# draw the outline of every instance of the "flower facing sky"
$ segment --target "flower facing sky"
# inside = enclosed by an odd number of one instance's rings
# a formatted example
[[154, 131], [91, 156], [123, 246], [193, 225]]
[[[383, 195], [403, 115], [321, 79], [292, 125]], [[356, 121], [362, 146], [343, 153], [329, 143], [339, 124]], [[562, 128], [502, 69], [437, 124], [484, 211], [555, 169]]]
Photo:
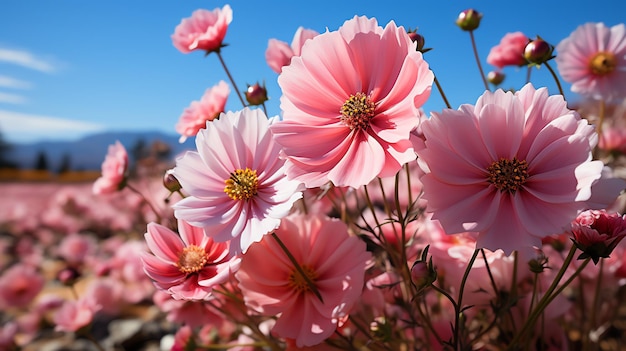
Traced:
[[179, 25], [175, 28], [175, 32], [171, 37], [174, 46], [183, 53], [189, 53], [195, 50], [202, 50], [208, 52], [218, 51], [221, 47], [229, 25], [232, 20], [232, 10], [229, 5], [225, 5], [222, 9], [217, 8], [212, 11], [203, 9], [199, 9], [193, 12], [191, 17], [183, 19]]
[[109, 146], [108, 152], [102, 165], [102, 175], [93, 183], [93, 194], [110, 194], [122, 189], [126, 183], [128, 167], [128, 155], [126, 150], [122, 144], [117, 140], [116, 143]]
[[268, 47], [265, 53], [266, 62], [271, 69], [277, 73], [281, 73], [283, 66], [289, 65], [292, 57], [300, 55], [302, 47], [307, 40], [319, 35], [317, 31], [300, 27], [299, 27], [294, 35], [291, 45], [290, 45], [285, 42], [275, 39], [270, 39], [268, 42]]
[[190, 151], [177, 160], [173, 173], [182, 186], [184, 192], [190, 195], [174, 205], [175, 216], [186, 221], [195, 226], [204, 228], [206, 234], [218, 242], [230, 241], [231, 252], [244, 252], [252, 242], [258, 241], [266, 234], [279, 226], [281, 218], [287, 215], [295, 201], [302, 197], [300, 182], [287, 179], [284, 173], [284, 161], [279, 156], [281, 148], [274, 140], [269, 128], [278, 118], [268, 119], [261, 110], [246, 108], [240, 111], [223, 113], [219, 119], [207, 124], [206, 129], [200, 130], [196, 137], [197, 151]]
[[591, 161], [591, 150], [598, 141], [593, 127], [575, 112], [568, 109], [561, 95], [549, 96], [546, 88], [536, 89], [529, 83], [515, 94], [501, 90], [483, 93], [475, 105], [462, 105], [458, 110], [446, 109], [439, 113], [433, 113], [432, 117], [421, 125], [426, 147], [417, 151], [419, 164], [425, 172], [422, 179], [427, 208], [449, 234], [470, 231], [479, 233], [477, 246], [493, 250], [502, 249], [507, 255], [514, 250], [526, 251], [535, 246], [540, 247], [542, 237], [563, 231], [576, 216], [578, 211], [586, 208], [585, 201], [591, 197], [591, 185], [600, 178], [603, 166], [602, 161]]
[[355, 16], [336, 31], [323, 33], [306, 42], [300, 56], [294, 56], [289, 66], [284, 67], [278, 81], [283, 93], [280, 101], [284, 120], [271, 127], [276, 136], [276, 141], [283, 146], [286, 159], [286, 171], [289, 178], [303, 181], [308, 188], [318, 187], [331, 180], [336, 186], [357, 187], [368, 183], [378, 176], [384, 177], [393, 175], [405, 164], [416, 158], [410, 139], [410, 133], [419, 124], [418, 109], [429, 97], [434, 76], [404, 28], [398, 26], [392, 21], [384, 28], [380, 27], [375, 19]]
[[571, 90], [576, 93], [596, 99], [602, 99], [611, 100], [626, 97], [626, 46], [626, 26], [622, 23], [609, 28], [604, 23], [587, 23], [580, 26], [566, 38], [561, 41], [556, 47], [557, 54], [556, 61], [558, 70], [563, 79], [572, 84]]
[[179, 219], [178, 224], [180, 235], [168, 228], [159, 224], [153, 223], [148, 224], [145, 236], [146, 242], [152, 254], [145, 253], [142, 258], [145, 273], [152, 279], [157, 287], [170, 293], [175, 299], [192, 300], [202, 300], [209, 297], [213, 287], [226, 282], [232, 272], [238, 268], [239, 259], [229, 253], [228, 243], [216, 243], [210, 237], [206, 236], [201, 228], [194, 227]]
[[189, 137], [195, 136], [199, 130], [206, 126], [207, 121], [211, 121], [218, 117], [224, 111], [227, 100], [230, 93], [230, 89], [228, 85], [225, 81], [220, 81], [218, 84], [206, 90], [202, 97], [199, 101], [193, 101], [183, 112], [175, 127], [176, 131], [181, 135], [179, 142], [183, 143]]
[[320, 215], [293, 215], [283, 219], [280, 228], [276, 230], [276, 234], [301, 268], [303, 273], [319, 292], [320, 298], [316, 295], [307, 281], [288, 257], [278, 241], [273, 236], [265, 236], [262, 241], [251, 246], [247, 253], [243, 256], [240, 268], [236, 275], [246, 303], [249, 307], [264, 315], [279, 315], [272, 332], [284, 338], [294, 339], [299, 347], [319, 344], [333, 333], [362, 293], [366, 264], [371, 256], [366, 250], [365, 242], [354, 236], [348, 236], [347, 225], [336, 219], [330, 219]]

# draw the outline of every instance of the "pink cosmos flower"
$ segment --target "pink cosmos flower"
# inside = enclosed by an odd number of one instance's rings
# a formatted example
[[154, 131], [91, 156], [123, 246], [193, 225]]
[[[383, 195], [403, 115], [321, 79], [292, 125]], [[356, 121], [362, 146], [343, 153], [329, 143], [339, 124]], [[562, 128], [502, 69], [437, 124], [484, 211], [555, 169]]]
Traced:
[[184, 111], [175, 127], [177, 132], [182, 135], [179, 140], [182, 143], [189, 137], [195, 136], [200, 129], [205, 128], [207, 121], [211, 121], [219, 117], [220, 113], [224, 112], [225, 107], [230, 91], [228, 84], [224, 81], [220, 81], [218, 84], [206, 90], [200, 101], [193, 101]]
[[501, 69], [506, 66], [522, 66], [527, 64], [527, 62], [523, 55], [526, 46], [530, 40], [528, 37], [521, 32], [516, 32], [512, 33], [508, 33], [501, 39], [500, 43], [492, 48], [489, 53], [487, 59], [488, 63]]
[[97, 246], [96, 240], [91, 236], [87, 234], [79, 234], [75, 233], [68, 235], [62, 239], [58, 246], [57, 254], [65, 260], [69, 264], [73, 266], [78, 266], [84, 264], [96, 250]]
[[188, 300], [202, 300], [210, 297], [213, 287], [226, 282], [232, 272], [238, 268], [239, 259], [229, 253], [228, 243], [215, 243], [210, 237], [206, 236], [201, 228], [192, 226], [184, 221], [178, 220], [179, 235], [170, 229], [159, 224], [153, 223], [148, 224], [145, 239], [153, 255], [144, 254], [142, 258], [146, 274], [155, 281], [155, 285], [160, 289], [168, 291], [174, 298]]
[[610, 213], [600, 210], [588, 210], [579, 214], [572, 224], [572, 232], [575, 245], [583, 252], [578, 259], [583, 259], [589, 257], [596, 263], [602, 258], [609, 257], [612, 251], [623, 238], [626, 237], [626, 215], [622, 216], [616, 213]]
[[93, 193], [98, 195], [101, 194], [110, 194], [122, 189], [125, 185], [127, 177], [128, 161], [128, 155], [126, 150], [122, 144], [117, 140], [116, 143], [108, 147], [108, 152], [102, 165], [102, 176], [96, 180], [93, 186]]
[[281, 218], [288, 214], [294, 202], [302, 197], [300, 182], [288, 180], [284, 174], [284, 161], [279, 158], [280, 147], [274, 140], [269, 126], [277, 121], [277, 117], [268, 119], [260, 109], [245, 108], [241, 111], [223, 113], [219, 119], [207, 124], [206, 129], [200, 130], [196, 138], [197, 151], [190, 151], [177, 160], [173, 173], [189, 196], [174, 204], [175, 216], [195, 226], [204, 228], [206, 234], [218, 242], [230, 241], [231, 252], [245, 252], [251, 243], [259, 240], [266, 234], [279, 226]]
[[189, 53], [195, 50], [203, 50], [207, 52], [219, 51], [221, 47], [229, 25], [232, 20], [232, 10], [229, 5], [225, 5], [222, 9], [217, 8], [212, 11], [201, 9], [194, 11], [191, 17], [183, 19], [179, 25], [175, 28], [175, 32], [171, 37], [174, 46], [183, 53]]
[[602, 161], [591, 161], [591, 151], [597, 142], [597, 137], [592, 126], [575, 112], [568, 109], [562, 95], [549, 96], [546, 88], [537, 89], [528, 84], [515, 94], [501, 90], [483, 93], [475, 105], [463, 105], [457, 110], [448, 109], [436, 114], [422, 124], [426, 148], [417, 151], [419, 164], [425, 173], [421, 178], [428, 209], [449, 234], [468, 231], [479, 232], [477, 246], [493, 250], [502, 249], [507, 255], [514, 250], [531, 251], [533, 246], [540, 247], [542, 237], [563, 231], [579, 211], [586, 208], [586, 201], [591, 197], [591, 185], [601, 177], [603, 166]]
[[302, 47], [307, 40], [319, 35], [317, 31], [300, 27], [299, 27], [294, 36], [290, 47], [288, 43], [275, 39], [270, 39], [268, 43], [268, 48], [266, 49], [265, 56], [267, 63], [273, 71], [280, 74], [283, 66], [289, 65], [292, 57], [300, 55]]
[[0, 277], [0, 308], [17, 307], [24, 307], [28, 306], [44, 287], [45, 282], [44, 278], [34, 267], [21, 263], [17, 263], [4, 271]]
[[[323, 33], [310, 40], [302, 49], [301, 56], [294, 56], [289, 66], [284, 67], [278, 81], [282, 89], [281, 105], [284, 120], [272, 126], [277, 142], [283, 146], [287, 177], [305, 182], [307, 188], [319, 187], [330, 180], [337, 186], [357, 187], [367, 184], [377, 176], [384, 177], [394, 175], [404, 164], [416, 159], [410, 137], [411, 132], [419, 123], [419, 108], [429, 97], [434, 76], [404, 28], [398, 26], [392, 21], [384, 28], [380, 27], [375, 19], [354, 16], [337, 31]], [[373, 55], [382, 51], [385, 55]]]
[[243, 257], [240, 269], [236, 274], [246, 305], [264, 315], [279, 315], [272, 332], [284, 338], [295, 339], [298, 346], [311, 346], [320, 343], [335, 331], [342, 318], [346, 317], [362, 292], [366, 264], [371, 256], [366, 250], [365, 243], [356, 237], [348, 235], [347, 227], [343, 222], [318, 215], [293, 215], [283, 219], [280, 228], [275, 232], [320, 294], [319, 298], [285, 253], [282, 247], [274, 237], [266, 236], [258, 244], [253, 244]]
[[556, 46], [557, 53], [556, 60], [558, 70], [563, 79], [572, 84], [571, 90], [576, 93], [596, 99], [602, 99], [611, 100], [626, 97], [626, 54], [626, 25], [620, 24], [609, 28], [604, 23], [587, 23], [580, 26]]
[[94, 304], [88, 299], [81, 299], [77, 300], [66, 300], [60, 308], [54, 313], [53, 318], [55, 325], [55, 330], [60, 331], [74, 332], [90, 324], [94, 317], [100, 306]]

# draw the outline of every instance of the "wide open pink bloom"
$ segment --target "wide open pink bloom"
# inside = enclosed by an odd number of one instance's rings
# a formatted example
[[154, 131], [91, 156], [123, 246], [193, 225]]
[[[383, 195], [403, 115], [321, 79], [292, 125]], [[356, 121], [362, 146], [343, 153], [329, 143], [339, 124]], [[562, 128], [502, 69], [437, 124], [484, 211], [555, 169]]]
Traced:
[[178, 159], [172, 174], [180, 181], [184, 192], [190, 195], [174, 205], [175, 216], [186, 221], [195, 226], [204, 228], [206, 234], [218, 242], [230, 241], [230, 248], [233, 253], [244, 252], [252, 242], [258, 241], [266, 234], [279, 226], [281, 218], [288, 214], [294, 202], [302, 197], [300, 182], [287, 179], [284, 173], [284, 161], [279, 158], [281, 148], [274, 140], [269, 128], [278, 118], [268, 119], [261, 110], [245, 108], [243, 111], [223, 113], [220, 118], [207, 124], [206, 129], [200, 130], [196, 137], [197, 152], [191, 151]]
[[238, 269], [239, 258], [231, 255], [229, 251], [228, 243], [216, 243], [209, 237], [205, 235], [202, 229], [190, 225], [184, 221], [178, 220], [178, 226], [180, 235], [170, 229], [159, 224], [153, 223], [148, 224], [145, 239], [153, 255], [147, 254], [142, 256], [145, 273], [152, 279], [157, 287], [170, 293], [175, 299], [194, 300], [202, 300], [210, 297], [213, 287], [228, 281], [230, 274]]
[[556, 46], [557, 55], [556, 60], [558, 70], [563, 79], [572, 84], [571, 91], [587, 97], [610, 100], [626, 97], [626, 42], [626, 25], [619, 24], [609, 28], [604, 23], [587, 23], [579, 27]]
[[279, 315], [272, 332], [284, 338], [295, 339], [298, 346], [312, 346], [320, 343], [334, 332], [342, 320], [349, 314], [352, 307], [362, 293], [366, 263], [372, 257], [366, 250], [365, 243], [356, 237], [348, 235], [347, 228], [343, 222], [320, 215], [293, 215], [283, 219], [280, 228], [275, 232], [318, 291], [323, 301], [319, 299], [273, 236], [265, 236], [261, 242], [252, 245], [243, 257], [240, 269], [236, 274], [246, 305], [264, 315]]
[[501, 69], [506, 66], [522, 66], [527, 64], [527, 60], [523, 57], [525, 48], [529, 41], [529, 38], [521, 32], [506, 33], [498, 45], [494, 46], [490, 51], [487, 58], [488, 63]]
[[292, 57], [300, 55], [302, 47], [307, 40], [320, 34], [316, 31], [299, 27], [294, 35], [291, 46], [286, 42], [275, 39], [270, 39], [265, 54], [266, 61], [270, 68], [277, 73], [281, 73], [283, 66], [289, 65]]
[[185, 109], [175, 127], [176, 130], [181, 136], [179, 141], [182, 143], [189, 137], [195, 136], [200, 129], [205, 128], [207, 121], [211, 121], [217, 118], [224, 111], [227, 100], [230, 93], [230, 89], [228, 85], [225, 81], [221, 81], [216, 85], [207, 89], [200, 100], [191, 102], [190, 106]]
[[384, 177], [394, 175], [402, 165], [416, 158], [409, 135], [419, 122], [419, 108], [429, 97], [434, 76], [404, 28], [398, 26], [392, 21], [383, 30], [374, 19], [355, 17], [347, 22], [337, 31], [323, 33], [308, 41], [300, 56], [294, 56], [289, 66], [284, 67], [278, 81], [282, 89], [281, 106], [284, 120], [271, 127], [277, 142], [283, 146], [286, 159], [286, 171], [289, 178], [303, 181], [308, 188], [319, 187], [330, 180], [336, 185], [357, 187], [368, 183], [377, 176]]
[[445, 109], [422, 124], [426, 147], [418, 152], [418, 162], [426, 174], [421, 178], [428, 211], [433, 213], [433, 219], [438, 219], [448, 234], [470, 231], [479, 232], [477, 246], [493, 250], [502, 249], [507, 255], [514, 250], [529, 252], [533, 246], [541, 247], [541, 238], [551, 234], [563, 232], [579, 211], [586, 208], [586, 201], [591, 197], [591, 185], [600, 178], [603, 167], [602, 161], [591, 161], [591, 151], [597, 142], [597, 137], [592, 126], [575, 112], [568, 109], [562, 95], [549, 96], [546, 88], [537, 89], [528, 84], [515, 94], [502, 91], [486, 92], [478, 99], [476, 106], [462, 105], [459, 110]]
[[212, 11], [203, 9], [199, 9], [193, 12], [191, 17], [183, 19], [179, 25], [175, 28], [175, 32], [171, 37], [174, 46], [183, 53], [189, 53], [195, 50], [203, 50], [207, 52], [218, 51], [221, 47], [229, 25], [232, 20], [232, 10], [229, 5], [225, 5], [222, 9], [217, 8]]
[[108, 152], [102, 165], [102, 176], [95, 181], [93, 185], [93, 194], [110, 194], [122, 189], [126, 184], [128, 165], [128, 155], [126, 150], [122, 144], [117, 140], [116, 143], [108, 147]]

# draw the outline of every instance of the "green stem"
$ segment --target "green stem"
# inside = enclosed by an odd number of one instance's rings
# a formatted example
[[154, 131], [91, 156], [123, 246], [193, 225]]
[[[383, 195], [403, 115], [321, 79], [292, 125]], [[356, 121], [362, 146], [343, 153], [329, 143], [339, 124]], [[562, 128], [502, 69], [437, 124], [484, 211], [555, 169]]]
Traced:
[[460, 336], [460, 316], [462, 312], [463, 308], [462, 301], [465, 287], [468, 277], [480, 250], [481, 249], [475, 249], [473, 254], [465, 270], [461, 283], [459, 290], [459, 294], [455, 308], [455, 324], [453, 341], [454, 345], [454, 350], [459, 350]]
[[474, 31], [469, 31], [470, 36], [472, 45], [473, 51], [482, 80], [485, 87], [485, 90], [490, 90], [488, 82], [486, 78], [481, 64], [476, 45], [476, 43], [474, 35]]
[[451, 109], [452, 107], [447, 98], [436, 76], [434, 76], [434, 83], [436, 84], [437, 88], [440, 93], [441, 96], [444, 101], [445, 104], [448, 109]]
[[160, 213], [152, 203], [152, 202], [147, 199], [145, 195], [136, 188], [127, 183], [125, 188], [127, 188], [141, 197], [144, 202], [148, 205], [155, 215], [157, 219], [156, 221], [157, 223], [161, 223], [161, 217]]
[[241, 93], [238, 88], [228, 68], [227, 67], [225, 62], [222, 56], [220, 51], [216, 51], [217, 56], [225, 71], [239, 99], [243, 106], [244, 107], [246, 107], [246, 104]]
[[548, 70], [549, 70], [555, 81], [559, 91], [559, 94], [565, 97], [561, 84], [558, 77], [556, 73], [553, 69], [549, 64], [550, 63], [546, 62], [544, 63]]

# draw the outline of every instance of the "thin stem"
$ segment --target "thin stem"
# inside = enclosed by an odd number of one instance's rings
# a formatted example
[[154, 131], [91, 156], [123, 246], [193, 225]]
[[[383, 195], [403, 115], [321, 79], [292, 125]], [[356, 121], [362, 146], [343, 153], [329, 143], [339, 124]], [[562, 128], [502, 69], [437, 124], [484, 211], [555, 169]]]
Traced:
[[216, 51], [217, 56], [225, 71], [239, 99], [243, 106], [244, 107], [246, 107], [246, 104], [241, 93], [238, 88], [231, 74], [224, 61], [220, 51]]
[[435, 83], [440, 94], [447, 108], [451, 109], [452, 107], [447, 98], [436, 76], [434, 76], [434, 83]]
[[462, 312], [463, 307], [462, 303], [465, 286], [472, 267], [481, 249], [475, 249], [473, 254], [467, 266], [463, 276], [459, 290], [459, 294], [455, 308], [455, 319], [454, 342], [454, 349], [459, 351], [460, 335], [460, 315]]
[[526, 79], [526, 83], [530, 83], [531, 78], [532, 66], [527, 66]]
[[127, 182], [126, 187], [127, 188], [141, 197], [144, 202], [150, 207], [152, 211], [155, 215], [157, 219], [156, 221], [157, 223], [161, 223], [161, 217], [160, 213], [152, 203], [152, 202], [148, 200], [144, 194], [136, 188], [128, 183]]
[[480, 60], [477, 49], [473, 30], [469, 31], [469, 32], [471, 40], [473, 51], [482, 80], [485, 87], [485, 90], [490, 90], [489, 85], [484, 73]]
[[589, 327], [583, 335], [583, 345], [582, 350], [589, 350], [589, 335], [591, 331], [595, 328], [597, 315], [597, 311], [599, 308], [599, 304], [600, 296], [602, 289], [602, 279], [604, 267], [604, 259], [600, 257], [600, 265], [596, 283], [594, 295], [592, 304], [591, 309], [589, 321]]
[[556, 73], [553, 69], [549, 64], [548, 62], [544, 62], [545, 65], [550, 72], [554, 79], [558, 88], [559, 92], [560, 95], [565, 96], [559, 79]]

